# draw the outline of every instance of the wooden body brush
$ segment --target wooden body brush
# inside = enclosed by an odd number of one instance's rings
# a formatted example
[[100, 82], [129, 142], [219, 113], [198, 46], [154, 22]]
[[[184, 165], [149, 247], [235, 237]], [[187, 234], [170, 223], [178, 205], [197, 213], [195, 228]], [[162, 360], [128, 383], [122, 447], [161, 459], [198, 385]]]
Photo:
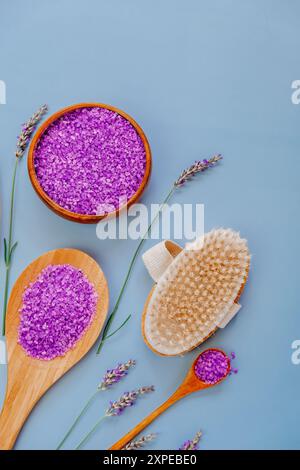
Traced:
[[[49, 252], [38, 258], [25, 269], [16, 282], [12, 290], [7, 307], [6, 330], [8, 361], [8, 378], [6, 396], [0, 418], [0, 449], [5, 450], [12, 448], [19, 432], [32, 409], [45, 392], [89, 351], [98, 337], [106, 317], [108, 308], [108, 289], [105, 277], [99, 265], [89, 256], [85, 253], [74, 249], [58, 249]], [[18, 341], [18, 333], [20, 322], [20, 310], [22, 305], [23, 294], [28, 285], [35, 281], [43, 269], [50, 265], [69, 265], [80, 270], [94, 287], [97, 294], [97, 301], [93, 318], [91, 323], [73, 348], [68, 350], [65, 355], [49, 360], [39, 360], [27, 355]]]
[[144, 262], [150, 274], [156, 283], [152, 289], [145, 304], [142, 317], [142, 334], [147, 345], [157, 354], [165, 356], [181, 355], [197, 347], [220, 328], [224, 328], [240, 308], [238, 302], [247, 279], [250, 261], [250, 256], [246, 240], [242, 239], [237, 232], [227, 229], [218, 229], [205, 234], [202, 238], [182, 249], [171, 241], [162, 242], [147, 251], [143, 256]]

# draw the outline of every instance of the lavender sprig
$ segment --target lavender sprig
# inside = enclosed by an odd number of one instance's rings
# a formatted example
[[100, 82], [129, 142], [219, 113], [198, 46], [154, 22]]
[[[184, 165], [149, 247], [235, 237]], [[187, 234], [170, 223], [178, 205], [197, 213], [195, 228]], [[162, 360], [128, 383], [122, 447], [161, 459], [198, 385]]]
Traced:
[[198, 432], [197, 432], [195, 436], [192, 440], [188, 440], [183, 443], [179, 450], [198, 450], [198, 444], [202, 435], [202, 432], [200, 431]]
[[129, 392], [125, 392], [117, 401], [111, 402], [109, 407], [104, 414], [107, 416], [118, 416], [122, 414], [126, 408], [133, 406], [139, 396], [150, 392], [154, 391], [154, 386], [149, 386], [147, 387], [143, 387], [133, 391]]
[[103, 377], [102, 381], [98, 386], [98, 390], [105, 390], [109, 388], [114, 384], [117, 383], [124, 377], [128, 374], [128, 370], [136, 364], [135, 360], [130, 360], [125, 363], [121, 364], [118, 364], [116, 368], [112, 369], [108, 369], [104, 376]]
[[109, 369], [105, 374], [102, 379], [101, 383], [98, 385], [97, 389], [89, 399], [73, 423], [55, 450], [60, 450], [63, 445], [74, 429], [77, 424], [92, 402], [99, 392], [106, 390], [116, 383], [120, 382], [122, 378], [124, 378], [128, 373], [129, 369], [135, 365], [137, 361], [129, 359], [127, 362], [118, 364], [114, 369]]
[[46, 105], [44, 105], [23, 125], [22, 130], [18, 138], [15, 155], [16, 157], [15, 163], [13, 171], [11, 191], [9, 215], [9, 230], [8, 239], [4, 238], [4, 259], [6, 272], [5, 279], [3, 310], [2, 327], [2, 335], [5, 336], [5, 327], [7, 304], [8, 299], [9, 281], [12, 257], [14, 251], [17, 245], [17, 242], [13, 243], [13, 224], [14, 208], [15, 192], [16, 176], [18, 164], [25, 152], [29, 143], [31, 137], [38, 123], [42, 118], [48, 109]]
[[113, 309], [104, 328], [96, 354], [100, 354], [105, 341], [112, 336], [126, 324], [130, 317], [129, 315], [120, 326], [110, 334], [109, 333], [112, 323], [116, 314], [123, 295], [128, 282], [136, 260], [145, 241], [153, 225], [158, 218], [161, 212], [176, 190], [176, 189], [181, 187], [195, 175], [215, 166], [222, 158], [222, 157], [219, 153], [210, 158], [198, 161], [183, 171], [179, 177], [174, 183], [170, 191], [167, 195], [163, 202], [159, 207], [157, 212], [140, 241], [129, 265], [129, 267], [119, 294]]
[[39, 108], [37, 112], [33, 114], [31, 118], [27, 122], [23, 124], [22, 129], [17, 141], [17, 146], [15, 154], [16, 158], [21, 158], [24, 154], [32, 134], [35, 130], [36, 126], [43, 116], [48, 110], [47, 105], [44, 105]]
[[174, 185], [175, 187], [179, 187], [183, 185], [194, 176], [199, 173], [204, 171], [216, 165], [217, 162], [222, 159], [222, 155], [218, 154], [216, 155], [215, 155], [209, 159], [205, 159], [203, 160], [197, 161], [192, 165], [188, 168], [183, 171], [180, 176], [175, 182]]
[[120, 416], [124, 412], [126, 408], [132, 407], [140, 396], [154, 391], [154, 386], [145, 386], [130, 392], [126, 392], [117, 400], [109, 403], [110, 405], [104, 414], [97, 422], [87, 435], [82, 439], [76, 448], [76, 450], [80, 449], [87, 441], [89, 438], [95, 431], [99, 426], [102, 421], [107, 418], [113, 416]]
[[149, 442], [150, 442], [156, 438], [156, 434], [154, 433], [150, 433], [128, 443], [122, 450], [138, 450], [143, 447]]

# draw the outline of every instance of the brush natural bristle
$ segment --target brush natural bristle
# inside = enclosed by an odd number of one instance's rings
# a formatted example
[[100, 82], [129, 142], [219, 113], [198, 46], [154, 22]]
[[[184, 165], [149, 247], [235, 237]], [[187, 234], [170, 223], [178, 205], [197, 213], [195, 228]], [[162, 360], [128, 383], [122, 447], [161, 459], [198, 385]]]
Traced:
[[217, 326], [224, 318], [233, 304], [246, 280], [250, 261], [250, 256], [246, 240], [242, 239], [238, 233], [228, 229], [217, 229], [206, 234], [193, 245], [193, 249], [184, 249], [167, 269], [159, 281], [150, 300], [145, 316], [144, 329], [145, 339], [156, 352], [166, 355], [178, 355], [190, 350], [197, 346], [214, 331]]

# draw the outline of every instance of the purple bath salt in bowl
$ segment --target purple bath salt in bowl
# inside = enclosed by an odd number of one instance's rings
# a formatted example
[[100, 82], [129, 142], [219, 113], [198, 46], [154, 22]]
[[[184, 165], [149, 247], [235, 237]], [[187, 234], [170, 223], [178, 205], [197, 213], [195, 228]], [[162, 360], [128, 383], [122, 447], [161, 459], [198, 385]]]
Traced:
[[128, 202], [137, 192], [143, 181], [146, 169], [146, 153], [144, 144], [139, 134], [131, 122], [113, 110], [95, 106], [93, 107], [81, 107], [65, 113], [50, 124], [38, 140], [34, 153], [34, 167], [39, 184], [48, 197], [62, 208], [73, 213], [84, 215], [101, 215], [115, 211]]
[[28, 286], [24, 292], [22, 306], [20, 310], [20, 324], [18, 334], [18, 341], [28, 355], [36, 359], [49, 360], [65, 355], [77, 342], [85, 332], [91, 323], [96, 312], [97, 298], [97, 293], [94, 287], [82, 271], [68, 264], [61, 265], [50, 265], [43, 269], [36, 280]]
[[215, 349], [209, 349], [200, 354], [195, 363], [194, 370], [197, 377], [203, 382], [210, 384], [215, 384], [227, 376], [230, 370], [230, 360], [227, 355], [223, 352], [219, 350]]

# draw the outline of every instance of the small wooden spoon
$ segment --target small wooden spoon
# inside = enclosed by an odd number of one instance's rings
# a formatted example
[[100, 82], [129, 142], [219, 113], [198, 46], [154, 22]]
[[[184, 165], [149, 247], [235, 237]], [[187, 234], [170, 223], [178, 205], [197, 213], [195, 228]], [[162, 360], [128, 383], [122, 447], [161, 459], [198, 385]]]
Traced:
[[[19, 433], [27, 417], [35, 405], [45, 392], [86, 354], [94, 344], [99, 335], [107, 315], [109, 296], [107, 283], [104, 275], [100, 267], [95, 260], [83, 252], [75, 249], [59, 249], [45, 253], [30, 264], [23, 272], [17, 280], [12, 290], [8, 303], [6, 321], [6, 332], [8, 363], [8, 377], [6, 395], [0, 418], [0, 449], [7, 450], [12, 448]], [[18, 330], [20, 319], [19, 311], [21, 307], [23, 292], [30, 283], [35, 281], [42, 270], [50, 264], [69, 264], [82, 270], [94, 286], [98, 294], [98, 299], [95, 316], [92, 323], [83, 336], [76, 344], [74, 348], [68, 351], [65, 356], [48, 361], [38, 360], [26, 355], [25, 351], [18, 343]]]
[[167, 409], [172, 405], [184, 397], [194, 392], [211, 387], [220, 383], [225, 379], [230, 371], [230, 359], [226, 356], [228, 360], [228, 367], [225, 375], [217, 382], [213, 384], [202, 382], [197, 376], [195, 372], [195, 365], [202, 353], [209, 351], [218, 351], [226, 355], [221, 349], [211, 348], [202, 352], [195, 360], [187, 375], [182, 383], [172, 396], [143, 420], [134, 428], [112, 446], [108, 450], [121, 450], [130, 442], [146, 427]]

